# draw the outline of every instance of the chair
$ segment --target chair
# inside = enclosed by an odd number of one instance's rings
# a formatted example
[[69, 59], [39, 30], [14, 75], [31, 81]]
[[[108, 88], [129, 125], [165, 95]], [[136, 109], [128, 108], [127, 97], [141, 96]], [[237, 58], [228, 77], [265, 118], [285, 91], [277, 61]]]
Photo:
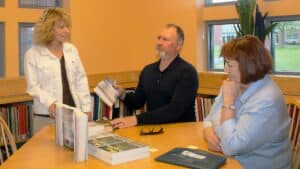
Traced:
[[300, 169], [300, 139], [298, 139], [297, 142], [295, 149], [293, 153], [293, 160], [292, 169]]
[[[0, 143], [1, 147], [4, 147], [6, 156], [8, 159], [11, 154], [11, 152], [13, 153], [17, 150], [15, 141], [13, 136], [6, 123], [4, 119], [0, 116]], [[0, 163], [1, 165], [4, 161], [4, 158], [3, 153], [1, 148], [0, 151]]]
[[300, 100], [292, 99], [290, 100], [288, 100], [288, 112], [290, 113], [291, 121], [291, 125], [289, 133], [289, 138], [291, 142], [293, 153], [293, 169], [298, 169], [298, 168], [300, 164], [300, 133]]

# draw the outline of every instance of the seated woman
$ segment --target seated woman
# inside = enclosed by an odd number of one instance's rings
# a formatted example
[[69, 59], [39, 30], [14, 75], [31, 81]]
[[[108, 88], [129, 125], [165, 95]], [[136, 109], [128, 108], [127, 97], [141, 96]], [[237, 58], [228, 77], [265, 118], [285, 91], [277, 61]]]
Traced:
[[290, 120], [282, 93], [279, 88], [268, 74], [272, 68], [272, 61], [271, 56], [261, 41], [254, 36], [248, 35], [232, 40], [223, 46], [221, 52], [221, 56], [224, 57], [225, 65], [224, 71], [228, 74], [228, 79], [224, 80], [220, 92], [215, 101], [209, 114], [205, 119], [203, 123], [204, 127], [204, 136], [207, 141], [210, 150], [222, 152], [228, 156], [232, 156], [239, 161], [242, 166], [247, 169], [277, 169], [290, 168], [291, 156], [291, 150], [289, 144], [288, 133], [290, 125]]

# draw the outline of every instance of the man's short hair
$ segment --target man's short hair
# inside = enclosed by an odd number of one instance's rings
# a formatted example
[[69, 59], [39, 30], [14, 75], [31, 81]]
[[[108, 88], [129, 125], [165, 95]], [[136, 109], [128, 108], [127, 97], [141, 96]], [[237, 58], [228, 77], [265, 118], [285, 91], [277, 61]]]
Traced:
[[181, 27], [175, 24], [168, 24], [167, 23], [166, 28], [175, 28], [176, 30], [177, 35], [178, 37], [177, 41], [183, 44], [184, 42], [184, 33]]
[[272, 58], [270, 53], [265, 47], [263, 43], [256, 37], [252, 35], [247, 35], [232, 40], [228, 42], [222, 47], [221, 52], [221, 57], [224, 57], [224, 59], [234, 60], [239, 63], [239, 68], [241, 76], [241, 83], [246, 84], [256, 81], [263, 78], [264, 76], [272, 70]]

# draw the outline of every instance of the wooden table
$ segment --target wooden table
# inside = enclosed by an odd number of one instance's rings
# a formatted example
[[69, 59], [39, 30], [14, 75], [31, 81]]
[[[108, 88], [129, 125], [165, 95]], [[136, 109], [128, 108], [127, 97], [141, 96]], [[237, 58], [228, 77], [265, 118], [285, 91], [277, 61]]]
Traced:
[[[170, 150], [175, 147], [186, 147], [191, 145], [196, 146], [203, 150], [207, 150], [207, 143], [203, 140], [201, 123], [194, 122], [192, 123], [179, 123], [150, 126], [140, 126], [117, 130], [115, 133], [149, 145], [152, 150], [157, 148], [157, 151], [151, 152], [150, 157], [113, 166], [91, 156], [89, 156], [86, 162], [77, 163], [73, 161], [73, 153], [70, 149], [59, 146], [55, 144], [55, 130], [54, 126], [48, 126], [44, 128], [34, 136], [0, 167], [2, 169], [104, 169], [108, 168], [129, 169], [141, 169], [148, 168], [152, 169], [157, 168], [162, 169], [177, 168], [181, 168], [181, 167], [155, 161], [154, 159], [160, 155]], [[150, 128], [153, 127], [164, 127], [164, 133], [159, 135], [140, 136], [139, 133], [142, 128]], [[221, 168], [227, 169], [237, 169], [242, 168], [236, 159], [228, 158], [226, 165]]]

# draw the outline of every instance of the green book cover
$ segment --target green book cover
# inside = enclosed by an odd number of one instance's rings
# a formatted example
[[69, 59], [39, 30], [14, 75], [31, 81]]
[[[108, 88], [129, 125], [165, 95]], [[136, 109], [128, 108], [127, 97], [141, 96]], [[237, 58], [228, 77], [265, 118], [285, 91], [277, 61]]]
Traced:
[[206, 151], [184, 148], [175, 148], [170, 151], [156, 158], [157, 161], [164, 162], [177, 165], [191, 168], [202, 169], [217, 169], [224, 165], [226, 161], [226, 157], [224, 156], [215, 155], [215, 154]]

